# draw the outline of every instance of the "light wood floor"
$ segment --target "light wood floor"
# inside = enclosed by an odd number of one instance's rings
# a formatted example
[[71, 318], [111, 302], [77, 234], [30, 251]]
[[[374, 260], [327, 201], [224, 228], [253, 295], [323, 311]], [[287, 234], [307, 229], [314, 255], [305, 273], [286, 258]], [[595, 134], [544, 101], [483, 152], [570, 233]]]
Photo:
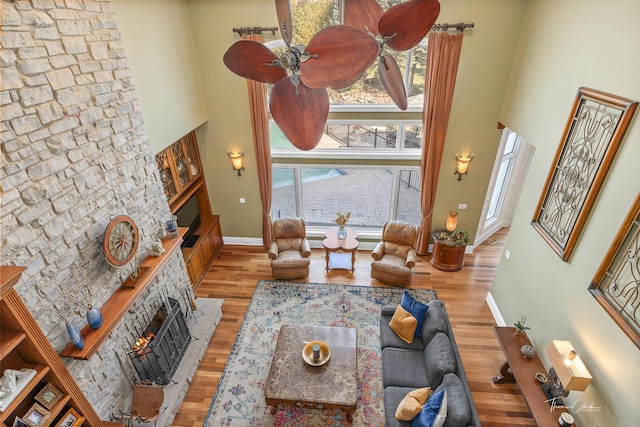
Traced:
[[[420, 258], [413, 272], [411, 288], [435, 289], [439, 298], [445, 302], [475, 403], [483, 426], [503, 426], [534, 425], [526, 404], [515, 384], [492, 384], [491, 379], [496, 374], [505, 359], [493, 333], [494, 320], [485, 299], [492, 285], [497, 265], [509, 230], [504, 228], [474, 250], [474, 254], [465, 256], [464, 268], [458, 272], [446, 273], [433, 268], [426, 257]], [[213, 336], [203, 360], [195, 375], [186, 397], [172, 425], [179, 427], [202, 427], [214, 394], [258, 280], [272, 278], [265, 247], [224, 246], [220, 254], [210, 267], [196, 293], [197, 297], [223, 298], [223, 317]], [[370, 278], [370, 251], [357, 251], [355, 275], [347, 271], [336, 270], [325, 272], [324, 250], [313, 249], [309, 278], [299, 281], [334, 283], [367, 286], [386, 286]]]

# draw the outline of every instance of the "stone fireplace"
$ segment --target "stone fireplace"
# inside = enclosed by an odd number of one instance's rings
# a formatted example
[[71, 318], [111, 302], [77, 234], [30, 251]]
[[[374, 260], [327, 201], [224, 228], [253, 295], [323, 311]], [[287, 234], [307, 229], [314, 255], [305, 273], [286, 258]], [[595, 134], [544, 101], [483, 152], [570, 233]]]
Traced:
[[[49, 0], [13, 1], [3, 0], [1, 13], [2, 51], [0, 55], [1, 86], [0, 91], [1, 124], [2, 212], [0, 224], [2, 264], [28, 267], [16, 290], [55, 349], [60, 352], [69, 341], [64, 321], [59, 317], [61, 297], [73, 283], [72, 267], [86, 270], [94, 304], [100, 308], [122, 284], [123, 272], [107, 264], [102, 249], [103, 235], [108, 222], [116, 215], [126, 214], [135, 220], [140, 234], [140, 258], [157, 238], [161, 220], [170, 214], [151, 147], [111, 1]], [[138, 376], [127, 353], [132, 349], [125, 345], [136, 332], [134, 327], [143, 321], [144, 308], [152, 306], [162, 293], [177, 295], [191, 287], [182, 253], [179, 249], [169, 256], [148, 287], [141, 293], [95, 354], [88, 361], [62, 357], [68, 369], [101, 418], [108, 419], [110, 413], [125, 409], [131, 397], [131, 379]], [[64, 306], [63, 311], [79, 329], [86, 323], [77, 306]], [[184, 313], [188, 309], [182, 300], [176, 300]]]
[[161, 385], [166, 385], [170, 382], [191, 341], [191, 336], [180, 306], [177, 300], [173, 298], [167, 298], [157, 310], [146, 326], [142, 325], [141, 331], [128, 355], [135, 368], [141, 382], [154, 382]]

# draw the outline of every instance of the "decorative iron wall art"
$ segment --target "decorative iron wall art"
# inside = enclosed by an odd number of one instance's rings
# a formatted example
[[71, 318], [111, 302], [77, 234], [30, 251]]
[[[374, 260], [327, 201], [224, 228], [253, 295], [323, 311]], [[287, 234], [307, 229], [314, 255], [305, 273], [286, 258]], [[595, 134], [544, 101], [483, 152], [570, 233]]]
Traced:
[[638, 193], [632, 207], [626, 217], [590, 285], [589, 290], [598, 301], [636, 345], [640, 348], [640, 193]]
[[534, 215], [532, 225], [563, 260], [568, 262], [577, 240], [620, 144], [638, 103], [630, 100], [595, 90], [582, 87], [578, 91], [575, 101]]

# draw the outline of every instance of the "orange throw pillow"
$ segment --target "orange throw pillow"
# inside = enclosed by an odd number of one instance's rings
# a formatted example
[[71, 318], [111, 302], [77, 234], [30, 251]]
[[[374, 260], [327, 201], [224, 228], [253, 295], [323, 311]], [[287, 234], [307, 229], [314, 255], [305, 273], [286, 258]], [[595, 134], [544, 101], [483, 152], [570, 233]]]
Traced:
[[404, 341], [409, 344], [412, 343], [417, 325], [417, 319], [409, 312], [399, 305], [398, 306], [389, 324], [390, 328]]
[[396, 419], [403, 421], [412, 421], [421, 411], [430, 394], [431, 388], [429, 387], [412, 390], [402, 400], [398, 406], [395, 415]]

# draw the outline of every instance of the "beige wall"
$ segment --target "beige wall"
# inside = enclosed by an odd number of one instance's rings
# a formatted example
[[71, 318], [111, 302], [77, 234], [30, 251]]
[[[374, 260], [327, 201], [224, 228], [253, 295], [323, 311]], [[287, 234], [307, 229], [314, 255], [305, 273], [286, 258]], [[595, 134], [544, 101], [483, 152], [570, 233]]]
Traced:
[[568, 401], [576, 402], [575, 411], [584, 403], [603, 408], [592, 412], [585, 410], [574, 413], [581, 426], [637, 426], [640, 412], [637, 400], [640, 392], [640, 351], [605, 312], [586, 289], [639, 189], [640, 173], [636, 160], [640, 155], [640, 125], [638, 116], [633, 120], [596, 201], [570, 261], [564, 263], [530, 225], [534, 211], [578, 88], [584, 86], [640, 101], [640, 58], [637, 54], [640, 40], [640, 3], [630, 0], [606, 2], [567, 0], [561, 4], [551, 0], [532, 1], [524, 25], [509, 91], [501, 116], [502, 121], [537, 148], [506, 247], [511, 253], [510, 259], [501, 261], [492, 293], [507, 323], [512, 325], [522, 314], [527, 316], [534, 344], [542, 353], [551, 339], [568, 339], [574, 344], [595, 379], [585, 392], [572, 392]]
[[145, 123], [154, 154], [160, 151], [207, 120], [207, 110], [202, 88], [202, 82], [193, 40], [187, 6], [185, 0], [113, 0], [119, 27], [121, 31], [126, 53], [133, 72], [133, 81], [138, 93]]

